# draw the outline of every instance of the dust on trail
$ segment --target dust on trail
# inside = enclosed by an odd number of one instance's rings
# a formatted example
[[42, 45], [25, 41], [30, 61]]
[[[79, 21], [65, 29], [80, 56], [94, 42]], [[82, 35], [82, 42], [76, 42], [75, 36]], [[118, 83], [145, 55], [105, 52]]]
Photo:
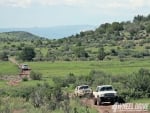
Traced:
[[150, 113], [150, 112], [146, 111], [113, 111], [112, 106], [113, 105], [107, 104], [109, 103], [102, 105], [98, 106], [93, 104], [93, 100], [92, 99], [84, 98], [80, 100], [82, 101], [80, 102], [84, 102], [82, 103], [90, 107], [95, 109], [100, 113]]

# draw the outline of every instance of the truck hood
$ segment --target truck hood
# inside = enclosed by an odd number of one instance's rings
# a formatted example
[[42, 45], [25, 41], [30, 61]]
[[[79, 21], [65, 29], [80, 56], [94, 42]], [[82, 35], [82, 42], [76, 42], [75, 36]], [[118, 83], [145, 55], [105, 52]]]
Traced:
[[110, 93], [117, 94], [117, 92], [115, 91], [101, 91], [97, 93], [101, 94], [105, 94]]

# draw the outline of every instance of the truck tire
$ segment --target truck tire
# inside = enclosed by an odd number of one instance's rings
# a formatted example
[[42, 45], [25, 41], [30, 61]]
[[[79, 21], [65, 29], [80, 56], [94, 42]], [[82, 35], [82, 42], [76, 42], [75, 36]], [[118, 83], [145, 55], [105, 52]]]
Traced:
[[98, 96], [97, 99], [97, 105], [101, 105], [101, 103], [102, 103], [100, 98]]
[[111, 100], [111, 104], [114, 105], [115, 104], [115, 100]]
[[97, 105], [97, 99], [94, 97], [93, 99], [94, 105]]
[[94, 96], [92, 92], [91, 94], [89, 94], [90, 99], [91, 98], [94, 98]]

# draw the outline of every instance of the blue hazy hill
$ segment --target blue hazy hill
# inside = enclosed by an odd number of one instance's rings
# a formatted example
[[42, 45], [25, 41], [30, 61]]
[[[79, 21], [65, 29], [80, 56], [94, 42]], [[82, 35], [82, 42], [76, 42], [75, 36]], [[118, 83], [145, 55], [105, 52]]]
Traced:
[[67, 37], [73, 35], [77, 33], [80, 33], [82, 31], [91, 30], [95, 29], [95, 26], [89, 25], [70, 25], [68, 26], [61, 26], [49, 27], [41, 28], [43, 27], [39, 28], [41, 27], [25, 28], [0, 28], [0, 32], [5, 32], [18, 31], [22, 31], [29, 32], [33, 34], [38, 35], [38, 36], [47, 38], [51, 39], [55, 39]]

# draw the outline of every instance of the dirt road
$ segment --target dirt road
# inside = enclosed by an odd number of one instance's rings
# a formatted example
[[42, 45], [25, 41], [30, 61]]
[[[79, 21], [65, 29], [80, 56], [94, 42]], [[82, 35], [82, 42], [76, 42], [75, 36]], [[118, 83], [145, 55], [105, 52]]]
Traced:
[[13, 58], [9, 58], [9, 61], [18, 66], [19, 66], [19, 63]]
[[146, 111], [142, 111], [138, 110], [140, 111], [136, 110], [134, 110], [128, 111], [130, 110], [126, 110], [120, 111], [122, 110], [117, 110], [113, 109], [113, 106], [108, 103], [104, 104], [100, 106], [95, 105], [93, 104], [93, 100], [91, 99], [85, 98], [81, 100], [84, 104], [90, 107], [97, 109], [98, 112], [101, 113], [150, 113], [150, 112]]
[[13, 86], [15, 86], [19, 84], [22, 80], [22, 78], [28, 77], [26, 78], [30, 79], [30, 73], [31, 69], [25, 70], [21, 70], [20, 65], [14, 58], [9, 58], [9, 61], [16, 65], [17, 65], [20, 70], [20, 72], [18, 76], [14, 76], [13, 79], [8, 80], [7, 84]]

